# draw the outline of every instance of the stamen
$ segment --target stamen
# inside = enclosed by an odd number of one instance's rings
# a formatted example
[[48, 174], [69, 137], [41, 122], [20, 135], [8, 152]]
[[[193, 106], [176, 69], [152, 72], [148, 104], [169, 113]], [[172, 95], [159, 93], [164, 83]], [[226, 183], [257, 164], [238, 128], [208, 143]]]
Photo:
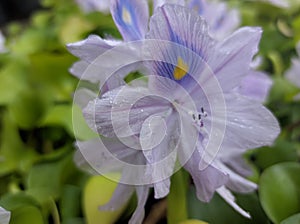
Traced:
[[207, 117], [207, 113], [204, 109], [203, 106], [200, 110], [200, 114], [198, 111], [197, 113], [189, 112], [189, 114], [191, 114], [193, 119], [195, 122], [199, 127], [203, 127], [204, 126], [203, 117]]

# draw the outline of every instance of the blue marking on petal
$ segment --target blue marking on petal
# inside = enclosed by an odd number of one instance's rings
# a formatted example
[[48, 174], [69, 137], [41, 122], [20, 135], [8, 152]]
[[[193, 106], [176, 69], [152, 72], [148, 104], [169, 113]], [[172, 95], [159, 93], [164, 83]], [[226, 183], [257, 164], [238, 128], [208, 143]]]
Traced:
[[202, 1], [204, 0], [192, 0], [189, 5], [189, 8], [192, 9], [196, 10], [198, 13], [198, 14], [202, 15], [203, 14], [204, 4]]
[[[192, 82], [194, 82], [189, 72], [191, 72], [190, 69], [192, 61], [192, 58], [188, 58], [190, 57], [184, 53], [188, 53], [186, 52], [182, 52], [182, 48], [181, 50], [180, 47], [174, 47], [174, 49], [169, 49], [170, 52], [173, 51], [173, 53], [176, 58], [174, 58], [174, 64], [169, 63], [165, 62], [156, 62], [156, 64], [155, 69], [157, 74], [173, 80], [179, 83], [183, 86], [188, 86], [187, 83]], [[174, 28], [173, 30], [172, 27], [167, 15], [163, 7], [162, 9], [162, 13], [164, 14], [166, 21], [168, 25], [167, 25], [170, 41], [178, 44], [189, 49], [194, 52], [202, 58], [204, 58], [204, 57], [201, 51], [199, 52], [194, 45], [196, 43], [191, 43], [187, 40], [183, 40], [178, 34], [174, 32]], [[180, 71], [178, 74], [178, 69], [184, 71], [185, 71], [184, 75], [182, 74], [178, 76], [174, 75], [177, 73], [177, 75], [181, 73]], [[178, 63], [180, 59], [181, 63]]]
[[118, 1], [116, 8], [117, 14], [115, 18], [117, 24], [120, 26], [129, 33], [131, 34], [132, 40], [138, 40], [143, 38], [143, 35], [142, 35], [138, 25], [137, 17], [135, 13], [135, 9], [134, 6], [130, 0], [121, 0], [123, 1]]
[[215, 23], [211, 28], [214, 30], [218, 30], [223, 24], [226, 16], [226, 12], [223, 12], [218, 18]]

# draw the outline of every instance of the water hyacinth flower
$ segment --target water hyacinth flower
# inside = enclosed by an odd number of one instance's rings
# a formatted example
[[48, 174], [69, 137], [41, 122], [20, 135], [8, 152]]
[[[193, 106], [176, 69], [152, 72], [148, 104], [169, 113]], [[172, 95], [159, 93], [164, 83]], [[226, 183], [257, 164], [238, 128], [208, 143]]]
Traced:
[[[144, 208], [150, 187], [154, 188], [155, 198], [165, 197], [169, 192], [171, 175], [181, 166], [189, 172], [194, 182], [199, 200], [209, 202], [215, 191], [234, 208], [244, 216], [250, 216], [236, 204], [230, 190], [238, 192], [249, 192], [256, 189], [256, 185], [245, 178], [244, 165], [240, 160], [234, 160], [249, 149], [272, 144], [280, 131], [277, 119], [260, 103], [242, 95], [237, 90], [250, 70], [251, 61], [257, 50], [262, 30], [256, 27], [247, 27], [239, 29], [222, 41], [218, 41], [211, 38], [207, 24], [196, 12], [182, 6], [166, 4], [156, 10], [150, 21], [150, 29], [145, 38], [142, 50], [144, 62], [149, 72], [147, 85], [142, 85], [138, 82], [130, 85], [123, 85], [107, 91], [88, 103], [83, 111], [88, 124], [103, 137], [89, 141], [77, 143], [79, 150], [76, 157], [77, 165], [92, 167], [98, 174], [121, 169], [122, 177], [114, 195], [105, 208], [115, 209], [126, 202], [135, 191], [138, 197], [137, 208], [129, 223], [141, 223], [144, 216]], [[123, 59], [115, 58], [116, 62]]]
[[[300, 70], [300, 42], [299, 42], [296, 47], [297, 54], [298, 56], [297, 58], [293, 58], [291, 64], [292, 64], [290, 68], [286, 73], [285, 75], [288, 80], [292, 83], [299, 87], [300, 89], [300, 74], [299, 76]], [[300, 99], [300, 94], [299, 94], [294, 98], [299, 99]]]
[[98, 11], [104, 13], [109, 13], [110, 9], [110, 0], [76, 0], [77, 3], [82, 10], [87, 13], [89, 12]]
[[4, 208], [0, 207], [0, 223], [3, 224], [8, 224], [10, 219], [10, 212], [5, 210]]

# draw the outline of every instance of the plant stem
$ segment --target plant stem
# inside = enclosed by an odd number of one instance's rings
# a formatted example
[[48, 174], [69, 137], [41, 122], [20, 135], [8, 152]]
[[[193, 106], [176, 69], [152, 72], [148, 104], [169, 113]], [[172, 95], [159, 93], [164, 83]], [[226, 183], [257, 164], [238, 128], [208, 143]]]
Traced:
[[168, 224], [177, 224], [180, 222], [188, 219], [187, 210], [186, 194], [187, 190], [187, 182], [188, 184], [187, 178], [183, 170], [181, 169], [173, 175], [171, 179], [171, 183], [170, 192], [167, 198], [168, 207], [167, 210], [167, 216]]

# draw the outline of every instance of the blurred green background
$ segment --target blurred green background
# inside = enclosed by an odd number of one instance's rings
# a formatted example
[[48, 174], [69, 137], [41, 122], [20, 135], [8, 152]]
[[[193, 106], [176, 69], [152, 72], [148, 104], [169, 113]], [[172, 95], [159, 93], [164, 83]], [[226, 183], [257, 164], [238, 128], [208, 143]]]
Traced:
[[[105, 15], [99, 12], [83, 13], [73, 0], [43, 0], [39, 2], [32, 1], [32, 7], [26, 8], [24, 1], [16, 3], [10, 14], [0, 12], [1, 29], [6, 37], [7, 52], [0, 54], [0, 205], [13, 213], [10, 224], [84, 224], [127, 223], [136, 203], [134, 196], [127, 206], [118, 211], [108, 212], [98, 210], [98, 206], [107, 202], [117, 184], [100, 176], [92, 177], [78, 170], [73, 162], [74, 146], [75, 139], [84, 140], [89, 137], [89, 130], [79, 109], [72, 110], [73, 105], [72, 96], [79, 81], [67, 71], [77, 59], [66, 50], [66, 44], [84, 39], [90, 34], [109, 35], [121, 38], [110, 15]], [[196, 200], [194, 187], [187, 181], [188, 192], [185, 196], [189, 218], [202, 220], [209, 223], [224, 224], [267, 223], [300, 224], [300, 103], [293, 99], [300, 90], [285, 79], [284, 73], [290, 66], [291, 58], [296, 57], [295, 45], [300, 39], [300, 2], [295, 1], [293, 7], [285, 9], [254, 1], [228, 1], [231, 5], [239, 9], [242, 16], [242, 25], [262, 26], [264, 31], [259, 53], [264, 60], [259, 69], [270, 74], [274, 83], [266, 104], [278, 118], [283, 131], [273, 146], [250, 150], [245, 156], [253, 168], [253, 175], [249, 178], [259, 184], [259, 191], [246, 195], [236, 195], [239, 204], [253, 216], [249, 221], [237, 213], [219, 197], [216, 195], [209, 205]], [[155, 200], [151, 194], [145, 208], [149, 223], [165, 223], [171, 220], [182, 202], [174, 203], [174, 199], [166, 200]], [[74, 133], [72, 118], [77, 122], [78, 132]], [[160, 214], [158, 218], [151, 218], [156, 213]], [[169, 214], [165, 214], [168, 206]]]

